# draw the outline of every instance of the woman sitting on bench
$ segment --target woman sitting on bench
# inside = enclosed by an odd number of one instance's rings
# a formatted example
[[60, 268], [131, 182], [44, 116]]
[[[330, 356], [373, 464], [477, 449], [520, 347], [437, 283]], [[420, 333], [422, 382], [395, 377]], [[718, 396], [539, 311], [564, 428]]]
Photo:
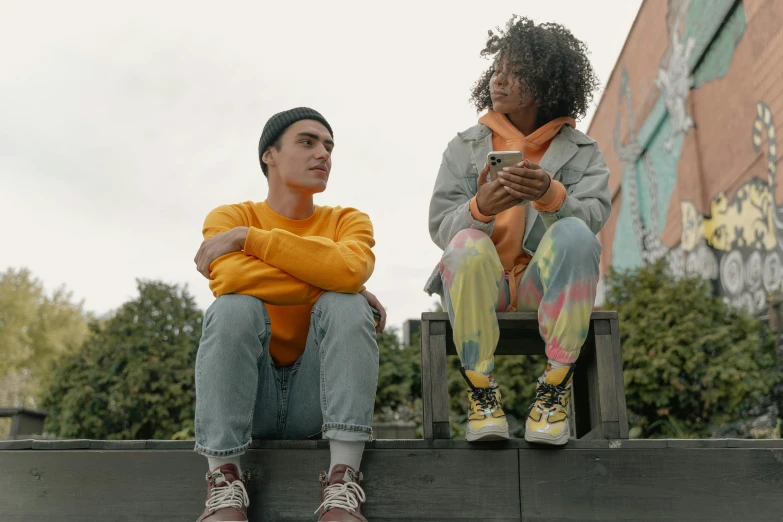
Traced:
[[[472, 441], [510, 438], [497, 383], [492, 379], [493, 357], [499, 338], [497, 311], [538, 311], [540, 335], [545, 340], [548, 362], [545, 373], [538, 378], [536, 397], [526, 420], [525, 440], [556, 445], [566, 444], [569, 434], [567, 407], [574, 365], [587, 335], [598, 282], [601, 246], [596, 237], [610, 214], [609, 172], [596, 142], [575, 129], [575, 118], [584, 116], [597, 84], [585, 45], [560, 24], [536, 24], [525, 18], [513, 17], [499, 34], [490, 34], [482, 54], [494, 60], [475, 86], [471, 98], [479, 112], [488, 109], [476, 125], [457, 135], [447, 146], [435, 184], [429, 210], [429, 228], [432, 239], [445, 252], [424, 290], [440, 295], [451, 322], [470, 402], [466, 440]], [[502, 167], [503, 151], [519, 152], [509, 166]], [[487, 157], [492, 151], [496, 153], [491, 165]]]

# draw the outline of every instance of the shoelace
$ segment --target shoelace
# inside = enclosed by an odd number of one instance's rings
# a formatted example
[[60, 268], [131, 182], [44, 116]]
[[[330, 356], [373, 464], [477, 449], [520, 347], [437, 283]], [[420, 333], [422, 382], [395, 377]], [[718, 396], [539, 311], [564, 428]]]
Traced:
[[323, 503], [315, 510], [314, 514], [318, 514], [322, 509], [325, 511], [334, 508], [339, 508], [352, 511], [359, 507], [359, 504], [365, 501], [366, 497], [364, 491], [358, 484], [352, 482], [348, 482], [343, 484], [334, 484], [325, 488]]
[[567, 387], [564, 387], [547, 383], [540, 383], [537, 390], [536, 399], [531, 407], [534, 407], [537, 402], [541, 401], [546, 408], [550, 408], [556, 404], [560, 404], [560, 399], [567, 391]]
[[211, 497], [206, 502], [206, 506], [211, 513], [223, 508], [236, 508], [241, 509], [249, 505], [249, 497], [242, 480], [236, 480], [226, 486], [213, 488]]
[[496, 396], [494, 388], [490, 387], [491, 388], [475, 388], [467, 390], [471, 393], [472, 398], [477, 402], [484, 412], [488, 411], [494, 411], [500, 408], [501, 406]]

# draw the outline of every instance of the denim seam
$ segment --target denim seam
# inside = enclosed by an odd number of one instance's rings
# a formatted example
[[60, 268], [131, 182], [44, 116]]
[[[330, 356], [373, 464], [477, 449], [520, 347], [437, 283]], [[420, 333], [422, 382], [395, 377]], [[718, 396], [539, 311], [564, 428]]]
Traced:
[[195, 444], [194, 451], [199, 454], [211, 457], [215, 457], [230, 456], [241, 454], [249, 447], [251, 440], [247, 440], [249, 441], [238, 447], [227, 450], [211, 450], [201, 445], [197, 441]]
[[[256, 366], [259, 380], [261, 377], [261, 365], [268, 350], [264, 349], [264, 345], [271, 332], [271, 320], [265, 313], [265, 321], [266, 327], [264, 333], [258, 336], [258, 338], [262, 345], [262, 348], [256, 361]], [[252, 440], [252, 426], [255, 415], [255, 406], [257, 401], [258, 393], [257, 392], [253, 394], [253, 400], [248, 423], [243, 433], [248, 433]]]
[[[257, 400], [258, 395], [257, 390], [253, 394], [253, 398], [249, 416], [248, 423], [243, 432], [243, 435], [248, 433], [248, 438], [252, 439], [252, 425], [255, 415], [255, 407]], [[256, 362], [258, 377], [256, 378], [260, 379], [260, 362], [262, 357], [259, 357]], [[263, 349], [261, 354], [263, 357]], [[256, 389], [258, 385], [256, 382]]]
[[372, 434], [373, 431], [371, 427], [364, 426], [348, 425], [336, 423], [325, 423], [322, 427], [322, 432], [325, 432], [329, 430], [334, 430], [356, 432], [370, 434]]
[[266, 327], [264, 332], [260, 335], [257, 336], [262, 345], [262, 349], [258, 357], [256, 362], [257, 366], [260, 366], [260, 362], [268, 350], [263, 349], [263, 346], [271, 335], [271, 321], [267, 315], [265, 318], [265, 323]]
[[299, 368], [300, 367], [302, 362], [302, 358], [304, 357], [304, 352], [294, 363], [290, 368], [290, 370], [291, 374], [295, 373]]
[[[319, 359], [319, 373], [320, 389], [322, 413], [322, 417], [325, 419], [328, 411], [323, 369], [324, 367], [324, 354], [317, 336], [315, 340], [317, 344]], [[318, 331], [323, 332], [320, 327], [321, 311], [313, 307], [312, 313], [316, 315], [318, 320], [313, 322], [315, 327]]]
[[281, 393], [281, 398], [279, 406], [278, 425], [278, 438], [282, 439], [285, 432], [287, 421], [287, 401], [289, 373], [287, 368], [283, 368], [281, 372], [282, 376], [280, 389]]
[[[194, 420], [194, 433], [202, 433], [201, 426], [201, 420], [200, 416], [196, 414], [197, 410], [197, 405], [194, 405]], [[197, 372], [195, 372], [194, 379], [194, 389], [195, 387], [195, 382], [199, 382], [199, 377], [202, 373], [199, 367]]]
[[322, 408], [322, 415], [325, 419], [328, 411], [328, 407], [325, 384], [323, 368], [324, 367], [323, 352], [319, 344], [318, 348], [319, 350], [319, 374], [321, 398]]
[[[262, 344], [262, 348], [256, 361], [257, 375], [257, 379], [261, 379], [261, 365], [268, 350], [264, 349], [264, 345], [271, 332], [271, 322], [268, 316], [265, 313], [265, 323], [266, 327], [262, 336], [258, 336], [259, 340]], [[248, 424], [245, 429], [244, 433], [247, 433], [252, 440], [252, 426], [255, 415], [255, 407], [258, 395], [257, 391], [253, 394], [253, 398]], [[258, 386], [258, 381], [256, 384], [256, 389]]]
[[314, 307], [311, 312], [318, 316], [319, 321], [316, 327], [321, 337], [326, 333], [324, 329], [320, 327], [320, 320], [322, 317], [323, 313], [321, 310]]

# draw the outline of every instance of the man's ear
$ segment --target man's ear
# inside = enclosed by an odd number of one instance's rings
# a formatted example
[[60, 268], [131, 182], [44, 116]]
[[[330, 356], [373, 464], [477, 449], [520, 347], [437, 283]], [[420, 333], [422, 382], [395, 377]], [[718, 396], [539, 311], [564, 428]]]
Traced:
[[276, 166], [275, 159], [273, 151], [273, 147], [269, 147], [262, 155], [262, 160], [268, 167], [272, 166]]

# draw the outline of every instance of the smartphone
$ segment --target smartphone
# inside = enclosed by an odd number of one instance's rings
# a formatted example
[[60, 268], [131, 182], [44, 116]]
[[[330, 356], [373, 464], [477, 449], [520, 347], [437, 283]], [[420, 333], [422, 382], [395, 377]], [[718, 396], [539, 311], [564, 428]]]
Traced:
[[515, 166], [524, 160], [524, 156], [522, 152], [518, 151], [493, 151], [487, 154], [487, 162], [489, 166], [490, 181], [495, 181], [503, 168], [509, 166]]

